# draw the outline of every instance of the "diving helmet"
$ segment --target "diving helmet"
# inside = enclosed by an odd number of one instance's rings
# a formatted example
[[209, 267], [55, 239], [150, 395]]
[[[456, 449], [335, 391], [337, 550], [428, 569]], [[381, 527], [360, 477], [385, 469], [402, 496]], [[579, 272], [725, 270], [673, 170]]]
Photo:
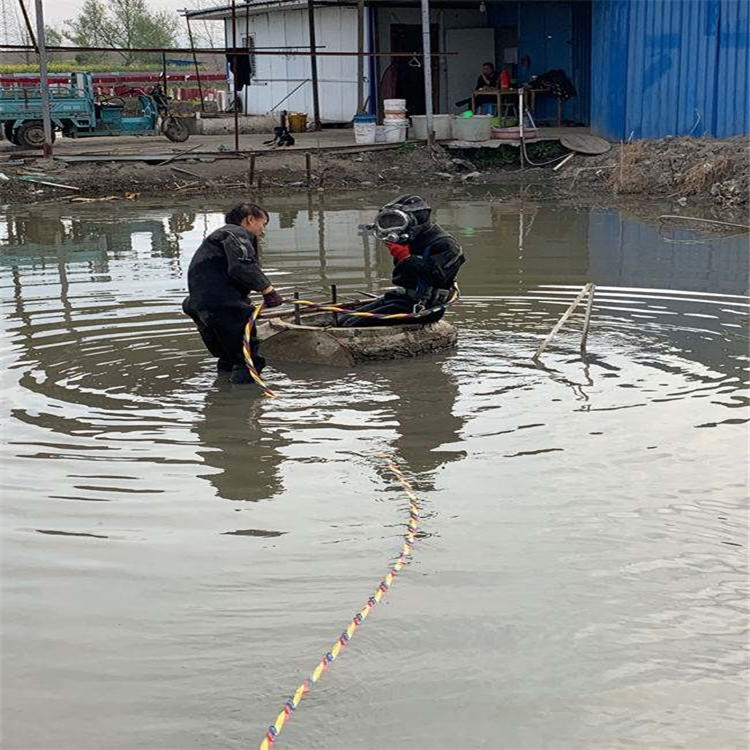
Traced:
[[431, 209], [424, 199], [415, 195], [404, 195], [385, 205], [377, 214], [373, 223], [366, 228], [371, 230], [377, 239], [387, 242], [402, 243], [412, 240], [425, 225], [429, 224]]

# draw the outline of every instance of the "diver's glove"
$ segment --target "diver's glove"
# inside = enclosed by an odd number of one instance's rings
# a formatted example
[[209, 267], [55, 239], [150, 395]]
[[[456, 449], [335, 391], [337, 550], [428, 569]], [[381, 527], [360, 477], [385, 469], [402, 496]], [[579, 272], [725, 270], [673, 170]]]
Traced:
[[411, 253], [409, 245], [400, 243], [388, 242], [387, 246], [390, 253], [396, 262], [400, 262], [409, 257]]
[[283, 304], [285, 300], [274, 290], [263, 294], [264, 303], [267, 308], [271, 308], [279, 306]]

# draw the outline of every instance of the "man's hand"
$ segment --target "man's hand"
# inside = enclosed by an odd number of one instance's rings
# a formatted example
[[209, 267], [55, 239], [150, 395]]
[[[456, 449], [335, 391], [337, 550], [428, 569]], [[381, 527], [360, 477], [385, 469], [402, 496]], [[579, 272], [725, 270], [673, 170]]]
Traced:
[[411, 254], [409, 245], [407, 244], [389, 242], [386, 243], [390, 253], [394, 259], [398, 262], [405, 260]]
[[270, 287], [270, 291], [268, 288], [262, 292], [263, 295], [264, 303], [267, 308], [271, 308], [279, 306], [284, 304], [285, 300], [277, 293], [273, 287]]

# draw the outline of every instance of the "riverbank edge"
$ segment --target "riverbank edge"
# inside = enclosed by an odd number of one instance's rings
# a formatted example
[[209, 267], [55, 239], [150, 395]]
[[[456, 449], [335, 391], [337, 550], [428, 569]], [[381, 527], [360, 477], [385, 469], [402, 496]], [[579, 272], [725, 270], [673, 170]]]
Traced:
[[252, 161], [244, 157], [226, 158], [206, 156], [194, 160], [153, 166], [138, 162], [73, 163], [37, 161], [2, 169], [6, 179], [0, 180], [0, 204], [25, 205], [52, 202], [87, 204], [145, 200], [191, 201], [197, 198], [218, 199], [243, 192], [256, 197], [269, 193], [280, 194], [337, 191], [418, 191], [427, 187], [447, 188], [456, 196], [517, 187], [539, 200], [558, 199], [581, 204], [647, 204], [655, 200], [688, 214], [693, 207], [695, 215], [747, 219], [749, 150], [746, 137], [723, 140], [674, 138], [614, 145], [608, 153], [592, 157], [576, 154], [554, 172], [552, 165], [520, 169], [518, 165], [497, 166], [439, 147], [405, 143], [393, 150], [314, 154], [308, 162], [301, 152], [272, 152]]

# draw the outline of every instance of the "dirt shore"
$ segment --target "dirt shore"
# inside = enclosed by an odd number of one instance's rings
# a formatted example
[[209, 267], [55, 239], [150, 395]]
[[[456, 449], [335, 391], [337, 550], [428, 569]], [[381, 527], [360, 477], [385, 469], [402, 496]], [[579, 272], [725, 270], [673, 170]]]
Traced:
[[[493, 163], [472, 160], [440, 146], [430, 149], [425, 145], [403, 144], [388, 150], [313, 154], [309, 184], [304, 153], [275, 151], [258, 155], [251, 175], [249, 157], [226, 157], [220, 153], [158, 166], [137, 162], [77, 163], [30, 161], [0, 167], [6, 179], [0, 180], [0, 203], [27, 203], [53, 201], [89, 202], [163, 198], [172, 201], [197, 197], [219, 197], [238, 190], [260, 191], [371, 189], [409, 190], [428, 185], [450, 186], [454, 191], [475, 190], [476, 186], [529, 185], [544, 196], [581, 202], [656, 200], [673, 202], [678, 210], [686, 207], [716, 215], [745, 216], [748, 199], [748, 139], [740, 137], [721, 141], [707, 139], [675, 138], [616, 145], [605, 155], [591, 157], [577, 154], [556, 172], [549, 166], [520, 169], [513, 152]], [[39, 184], [39, 180], [68, 186], [72, 189]]]

